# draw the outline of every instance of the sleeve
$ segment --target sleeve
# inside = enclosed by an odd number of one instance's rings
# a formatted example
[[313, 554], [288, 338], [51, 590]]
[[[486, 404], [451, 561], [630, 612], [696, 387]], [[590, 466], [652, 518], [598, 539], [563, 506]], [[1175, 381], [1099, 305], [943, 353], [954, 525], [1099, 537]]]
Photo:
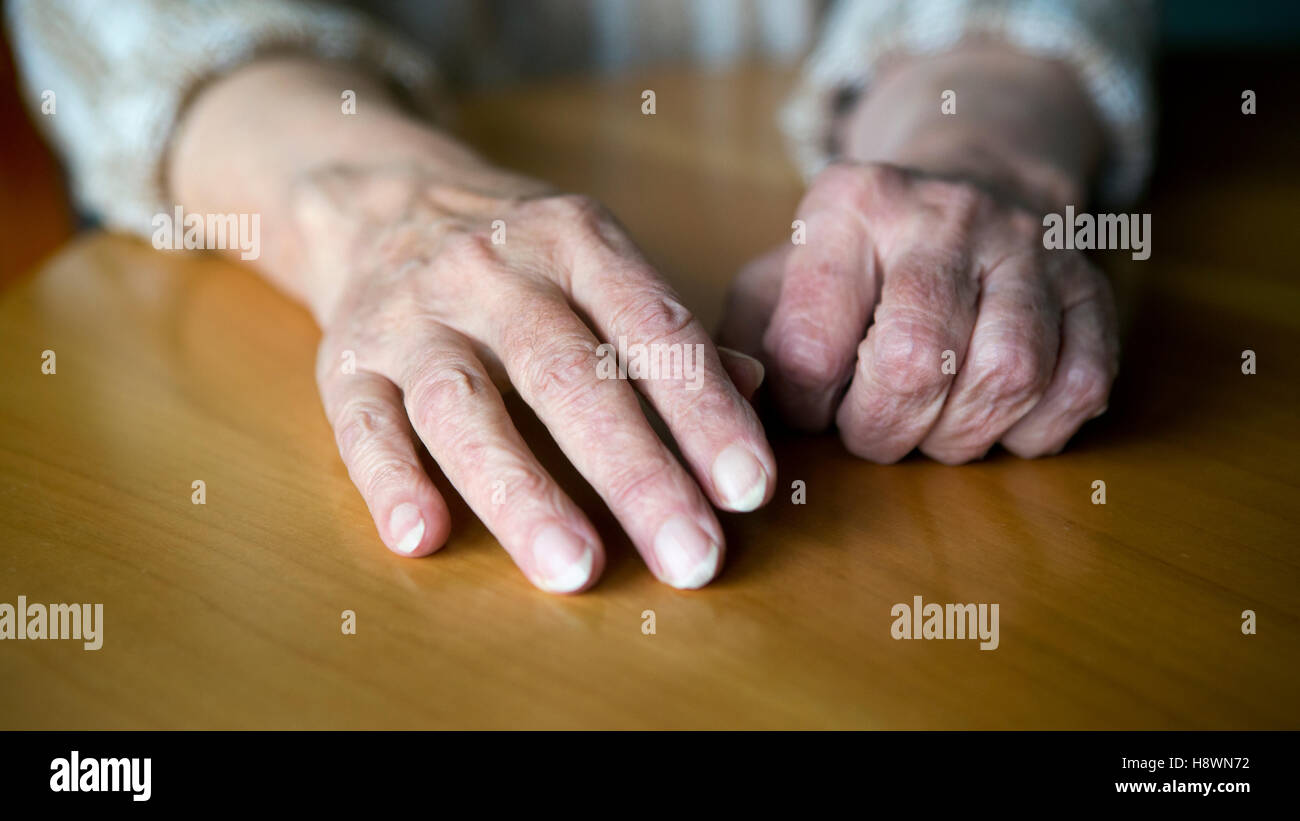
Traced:
[[1151, 170], [1154, 118], [1150, 71], [1156, 13], [1153, 0], [843, 0], [830, 11], [818, 44], [805, 65], [798, 87], [781, 112], [781, 123], [801, 171], [809, 178], [838, 155], [833, 135], [845, 102], [869, 88], [875, 66], [888, 54], [925, 54], [945, 51], [970, 35], [995, 39], [1023, 52], [1060, 60], [1072, 67], [1102, 120], [1107, 138], [1106, 156], [1096, 192], [1103, 201], [1116, 205], [1132, 201], [1141, 191]]
[[201, 84], [269, 51], [297, 50], [327, 58], [365, 63], [405, 91], [413, 102], [432, 101], [437, 88], [437, 74], [424, 56], [366, 18], [342, 8], [290, 0], [11, 0], [6, 13], [26, 99], [34, 111], [41, 110], [42, 94], [53, 92], [54, 112], [34, 117], [66, 163], [77, 207], [100, 218], [108, 227], [147, 236], [153, 214], [170, 209], [162, 171], [169, 140], [185, 102]]

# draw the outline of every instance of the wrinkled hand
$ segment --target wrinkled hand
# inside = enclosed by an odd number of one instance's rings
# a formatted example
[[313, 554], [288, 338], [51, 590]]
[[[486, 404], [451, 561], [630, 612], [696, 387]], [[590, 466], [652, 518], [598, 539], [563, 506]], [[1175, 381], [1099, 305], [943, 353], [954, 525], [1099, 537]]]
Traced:
[[731, 294], [722, 341], [766, 361], [774, 402], [790, 425], [819, 431], [835, 420], [845, 446], [856, 455], [878, 462], [894, 462], [915, 449], [950, 465], [980, 458], [997, 442], [1023, 458], [1059, 452], [1083, 422], [1104, 412], [1118, 357], [1116, 318], [1109, 284], [1079, 253], [1043, 249], [1041, 219], [965, 184], [926, 177], [887, 165], [832, 164], [814, 180], [796, 214], [806, 225], [806, 243], [787, 246], [754, 262], [740, 274]]
[[[603, 547], [590, 521], [538, 462], [511, 421], [497, 386], [513, 385], [549, 430], [565, 454], [608, 504], [657, 578], [681, 588], [698, 588], [713, 579], [722, 563], [723, 535], [711, 506], [745, 512], [761, 506], [772, 493], [776, 466], [759, 421], [735, 385], [752, 393], [762, 369], [744, 356], [724, 364], [705, 332], [602, 208], [583, 197], [555, 194], [526, 181], [489, 193], [437, 184], [402, 169], [382, 172], [336, 169], [313, 176], [295, 193], [295, 212], [313, 264], [338, 286], [329, 305], [317, 306], [325, 327], [318, 358], [318, 382], [340, 452], [388, 547], [403, 555], [420, 556], [438, 549], [449, 535], [448, 509], [418, 460], [411, 428], [460, 494], [535, 585], [552, 592], [576, 592], [594, 583], [604, 564]], [[690, 346], [701, 354], [699, 376], [672, 371], [634, 382], [598, 376], [598, 344], [624, 336], [634, 342]], [[685, 468], [653, 431], [638, 402], [638, 388], [666, 424], [684, 457]]]

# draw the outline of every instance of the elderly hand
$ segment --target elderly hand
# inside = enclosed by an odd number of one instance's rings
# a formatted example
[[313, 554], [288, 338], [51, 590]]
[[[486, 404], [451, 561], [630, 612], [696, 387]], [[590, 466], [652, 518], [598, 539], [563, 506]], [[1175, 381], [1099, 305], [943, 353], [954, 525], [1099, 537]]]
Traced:
[[[448, 509], [418, 460], [411, 428], [455, 487], [532, 582], [547, 592], [578, 592], [596, 581], [605, 562], [601, 543], [590, 521], [537, 460], [513, 425], [496, 384], [512, 385], [546, 425], [563, 451], [608, 504], [656, 576], [677, 588], [697, 588], [712, 580], [722, 566], [723, 534], [710, 504], [732, 511], [753, 511], [774, 492], [775, 462], [759, 422], [740, 390], [751, 393], [761, 376], [757, 363], [744, 357], [728, 356], [734, 384], [706, 333], [603, 208], [584, 197], [554, 194], [534, 182], [497, 177], [481, 190], [438, 182], [412, 168], [329, 168], [308, 176], [295, 190], [293, 212], [317, 280], [338, 283], [325, 303], [314, 306], [324, 328], [317, 377], [343, 460], [367, 503], [385, 544], [402, 555], [420, 556], [438, 549], [449, 535]], [[600, 364], [599, 345], [625, 338], [627, 346], [656, 344], [683, 363], [628, 382]], [[652, 429], [638, 401], [638, 389], [668, 426], [685, 460], [685, 468]]]
[[820, 431], [834, 420], [847, 449], [868, 460], [893, 463], [915, 449], [949, 465], [980, 458], [997, 442], [1018, 455], [1030, 457], [1058, 452], [1084, 421], [1103, 413], [1117, 366], [1117, 328], [1111, 291], [1104, 277], [1077, 252], [1043, 250], [1041, 219], [970, 184], [929, 177], [888, 165], [847, 163], [830, 166], [815, 179], [795, 215], [805, 223], [806, 244], [786, 246], [746, 267], [734, 285], [722, 342], [761, 357], [767, 364], [774, 400], [785, 419], [796, 427]]

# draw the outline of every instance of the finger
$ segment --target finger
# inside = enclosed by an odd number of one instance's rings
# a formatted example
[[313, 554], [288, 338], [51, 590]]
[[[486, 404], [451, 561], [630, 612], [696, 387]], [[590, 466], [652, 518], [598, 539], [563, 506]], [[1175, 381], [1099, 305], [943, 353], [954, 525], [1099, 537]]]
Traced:
[[756, 358], [762, 356], [762, 339], [779, 298], [782, 274], [789, 254], [796, 246], [784, 245], [747, 264], [737, 275], [728, 293], [723, 320], [718, 337], [723, 345]]
[[590, 240], [577, 245], [571, 263], [571, 299], [591, 320], [598, 334], [611, 343], [604, 351], [626, 361], [631, 384], [643, 393], [667, 426], [686, 461], [713, 504], [732, 511], [749, 512], [764, 504], [774, 491], [775, 459], [756, 413], [731, 381], [707, 332], [651, 267], [628, 251]]
[[533, 583], [547, 592], [570, 593], [585, 589], [597, 579], [604, 565], [604, 553], [595, 529], [529, 450], [511, 420], [500, 394], [466, 338], [439, 325], [413, 337], [411, 346], [393, 366], [404, 394], [405, 409], [429, 452], [467, 503]]
[[1108, 283], [1098, 274], [1091, 278], [1093, 285], [1064, 310], [1062, 321], [1060, 358], [1042, 400], [1002, 437], [1001, 442], [1010, 451], [1026, 459], [1059, 452], [1083, 423], [1105, 412], [1111, 386], [1118, 369], [1118, 334], [1117, 321]]
[[[954, 376], [947, 371], [960, 371], [974, 325], [978, 285], [965, 252], [939, 253], [923, 250], [914, 242], [897, 263], [887, 263], [879, 305], [876, 309], [874, 322], [858, 350], [857, 370], [836, 415], [842, 441], [851, 452], [873, 461], [887, 463], [901, 459], [923, 440], [939, 416]], [[944, 368], [945, 362], [953, 362], [953, 368]], [[962, 242], [947, 247], [965, 247]]]
[[718, 345], [717, 350], [723, 366], [739, 393], [748, 401], [752, 402], [753, 397], [765, 378], [765, 368], [759, 360], [735, 350]]
[[852, 375], [857, 348], [863, 337], [876, 294], [876, 270], [860, 218], [822, 213], [807, 216], [809, 243], [795, 247], [787, 258], [778, 301], [762, 340], [766, 359], [771, 367], [771, 390], [775, 405], [789, 424], [802, 429], [820, 430], [830, 425], [836, 400]]
[[966, 359], [949, 392], [941, 415], [920, 446], [923, 453], [941, 462], [957, 464], [982, 457], [994, 443], [1040, 400], [1051, 378], [1056, 362], [1060, 336], [1060, 303], [1043, 272], [1041, 259], [1033, 253], [1008, 258], [985, 274], [977, 318]]
[[350, 476], [365, 501], [384, 543], [397, 554], [412, 556], [427, 555], [442, 546], [450, 530], [450, 519], [446, 504], [421, 465], [412, 438], [412, 432], [397, 387], [385, 377], [363, 370], [345, 374], [337, 365], [338, 358], [321, 359], [331, 364], [322, 368], [318, 380], [327, 416], [335, 433], [339, 450]]
[[681, 588], [698, 588], [712, 579], [722, 565], [723, 532], [701, 490], [652, 429], [641, 410], [635, 391], [622, 379], [597, 377], [597, 340], [572, 311], [562, 293], [541, 290], [529, 296], [527, 312], [517, 311], [518, 300], [488, 300], [489, 346], [502, 361], [521, 398], [530, 405], [572, 463], [604, 499], [658, 579]]

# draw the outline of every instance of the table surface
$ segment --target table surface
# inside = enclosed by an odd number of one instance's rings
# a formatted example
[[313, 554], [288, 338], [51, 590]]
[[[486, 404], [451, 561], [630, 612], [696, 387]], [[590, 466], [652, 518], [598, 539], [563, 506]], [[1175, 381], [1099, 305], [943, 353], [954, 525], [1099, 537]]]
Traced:
[[[701, 592], [679, 592], [654, 582], [593, 492], [562, 461], [537, 420], [516, 406], [523, 433], [593, 518], [609, 545], [609, 569], [594, 591], [572, 598], [538, 593], [439, 476], [455, 520], [450, 545], [429, 559], [404, 560], [383, 549], [338, 457], [313, 384], [314, 324], [249, 271], [212, 256], [157, 253], [140, 241], [99, 233], [82, 235], [0, 290], [0, 602], [103, 602], [104, 647], [90, 652], [74, 641], [0, 642], [0, 728], [852, 727], [857, 728], [1300, 728], [1300, 572], [1297, 555], [1300, 304], [1293, 253], [1297, 176], [1283, 140], [1260, 140], [1199, 172], [1190, 149], [1162, 168], [1152, 200], [1155, 251], [1148, 262], [1104, 258], [1119, 290], [1126, 353], [1110, 409], [1057, 458], [1027, 462], [1003, 453], [957, 469], [914, 457], [894, 466], [871, 465], [843, 453], [835, 438], [773, 433], [783, 487], [806, 482], [806, 504], [794, 504], [788, 489], [758, 514], [724, 517], [730, 560], [720, 580]], [[756, 67], [718, 75], [667, 71], [625, 81], [553, 82], [469, 100], [460, 129], [494, 158], [606, 201], [707, 322], [716, 323], [726, 281], [744, 260], [785, 239], [800, 187], [771, 120], [790, 75]], [[892, 605], [923, 601], [998, 603], [1001, 646], [982, 652], [973, 641], [894, 641]], [[657, 90], [657, 115], [640, 114], [641, 89]], [[1241, 351], [1257, 351], [1258, 374], [1241, 373]], [[191, 504], [192, 481], [206, 482], [206, 505]], [[57, 374], [42, 374], [42, 351], [56, 351]], [[1242, 611], [1256, 611], [1257, 634], [1242, 634]], [[1106, 505], [1092, 504], [1094, 480], [1107, 483]], [[356, 613], [356, 635], [340, 630], [343, 610]], [[655, 611], [655, 633], [643, 633], [644, 611]]]

